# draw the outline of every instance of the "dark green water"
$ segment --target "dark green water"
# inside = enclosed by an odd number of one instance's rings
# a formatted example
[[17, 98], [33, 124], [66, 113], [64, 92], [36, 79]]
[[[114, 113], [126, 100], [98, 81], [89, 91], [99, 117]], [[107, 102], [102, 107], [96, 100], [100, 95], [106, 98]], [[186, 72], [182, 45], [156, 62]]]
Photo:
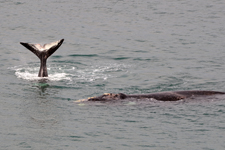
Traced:
[[[0, 15], [1, 19], [0, 32], [0, 47], [1, 51], [0, 58], [1, 67], [0, 78], [1, 94], [0, 107], [0, 149], [64, 149], [158, 149], [177, 149], [216, 150], [225, 148], [224, 140], [225, 136], [225, 96], [219, 96], [193, 99], [189, 101], [168, 102], [146, 101], [131, 101], [116, 103], [102, 103], [78, 104], [73, 101], [99, 95], [110, 92], [132, 94], [180, 90], [206, 90], [225, 91], [225, 62], [225, 27], [225, 2], [218, 0], [182, 1], [176, 0], [164, 1], [92, 1], [82, 0], [72, 1], [68, 0], [62, 1], [53, 0], [32, 2], [27, 0], [19, 1], [9, 1], [5, 0], [0, 2]], [[39, 61], [37, 57], [19, 44], [19, 42], [48, 43], [61, 39], [65, 38], [65, 42], [47, 61], [49, 75], [47, 83], [40, 83], [38, 79]]]

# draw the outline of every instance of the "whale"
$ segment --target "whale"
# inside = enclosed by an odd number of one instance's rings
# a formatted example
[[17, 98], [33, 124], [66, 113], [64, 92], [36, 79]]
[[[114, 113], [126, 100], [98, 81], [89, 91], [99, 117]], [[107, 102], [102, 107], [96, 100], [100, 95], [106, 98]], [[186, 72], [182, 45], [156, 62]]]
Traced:
[[[145, 99], [154, 99], [160, 101], [177, 101], [188, 98], [193, 98], [201, 96], [221, 95], [225, 95], [225, 92], [213, 91], [209, 91], [193, 90], [191, 91], [174, 91], [162, 92], [146, 94], [128, 94], [120, 93], [116, 94], [112, 93], [106, 93], [102, 95], [85, 99], [83, 99], [75, 101], [75, 102], [96, 101], [112, 101], [123, 100], [136, 99], [140, 100]], [[42, 45], [38, 44], [34, 44], [21, 42], [19, 43], [29, 50], [37, 56], [40, 60], [40, 67], [38, 77], [48, 77], [47, 67], [46, 63], [49, 56], [50, 56], [61, 46], [64, 41], [64, 39], [63, 39], [47, 44]]]
[[94, 101], [103, 101], [101, 102], [110, 101], [127, 100], [132, 99], [136, 99], [140, 100], [145, 99], [152, 99], [160, 101], [176, 101], [188, 98], [193, 98], [203, 96], [221, 95], [225, 94], [225, 92], [213, 91], [205, 91], [197, 90], [194, 90], [190, 91], [171, 91], [154, 93], [146, 94], [132, 94], [130, 95], [122, 93], [115, 94], [113, 93], [106, 93], [102, 95], [94, 97], [86, 98], [88, 99], [83, 99], [75, 101], [76, 102]]
[[47, 44], [42, 45], [40, 44], [35, 44], [20, 42], [21, 46], [22, 45], [35, 54], [40, 60], [40, 67], [38, 77], [48, 77], [47, 66], [46, 64], [47, 62], [48, 57], [52, 55], [62, 44], [64, 40], [65, 39], [60, 39], [62, 40], [58, 40], [58, 41]]

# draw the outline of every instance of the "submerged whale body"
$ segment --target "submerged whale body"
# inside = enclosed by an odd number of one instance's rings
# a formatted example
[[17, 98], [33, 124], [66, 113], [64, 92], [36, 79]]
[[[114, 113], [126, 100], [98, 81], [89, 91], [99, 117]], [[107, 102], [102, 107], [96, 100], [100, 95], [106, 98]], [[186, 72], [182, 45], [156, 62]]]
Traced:
[[35, 54], [40, 60], [40, 68], [39, 72], [38, 77], [48, 77], [47, 66], [46, 67], [47, 59], [47, 58], [53, 54], [62, 44], [64, 40], [65, 39], [61, 39], [61, 40], [54, 42], [53, 42], [49, 44], [44, 44], [43, 46], [39, 44], [33, 44], [20, 42], [20, 44], [21, 44]]
[[110, 93], [106, 93], [100, 96], [94, 97], [93, 97], [86, 99], [75, 101], [76, 102], [93, 101], [105, 101], [122, 100], [134, 98], [137, 99], [154, 99], [160, 101], [176, 101], [187, 98], [202, 96], [209, 96], [219, 94], [225, 94], [225, 92], [211, 91], [201, 91], [195, 90], [197, 91], [178, 91], [164, 92], [145, 94], [128, 95], [121, 93], [116, 94]]

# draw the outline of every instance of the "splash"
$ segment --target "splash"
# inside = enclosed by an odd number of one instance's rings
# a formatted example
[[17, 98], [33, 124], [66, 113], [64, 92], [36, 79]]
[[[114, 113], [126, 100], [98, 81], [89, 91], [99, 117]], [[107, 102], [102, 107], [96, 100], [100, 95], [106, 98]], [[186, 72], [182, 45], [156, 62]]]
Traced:
[[105, 64], [103, 65], [96, 65], [88, 67], [88, 68], [76, 70], [76, 71], [75, 75], [77, 80], [83, 81], [92, 82], [96, 80], [108, 80], [106, 79], [115, 77], [121, 73], [127, 72], [127, 66], [122, 64]]
[[[9, 68], [15, 71], [15, 74], [17, 77], [18, 78], [26, 80], [39, 80], [45, 78], [43, 79], [47, 79], [51, 81], [55, 81], [66, 80], [71, 81], [72, 79], [70, 74], [61, 72], [56, 72], [56, 69], [54, 68], [49, 68], [48, 71], [55, 72], [48, 75], [50, 76], [46, 77], [38, 77], [38, 74], [37, 76], [39, 69], [39, 67], [31, 66], [16, 66], [11, 68]], [[60, 70], [61, 68], [59, 67], [58, 69]]]
[[91, 66], [84, 68], [72, 66], [72, 64], [63, 65], [59, 65], [53, 64], [55, 65], [49, 65], [48, 68], [49, 76], [47, 77], [38, 77], [39, 66], [36, 64], [30, 64], [32, 65], [20, 66], [16, 66], [9, 69], [16, 71], [15, 72], [15, 74], [18, 78], [26, 80], [39, 80], [45, 78], [51, 81], [73, 81], [78, 82], [76, 81], [83, 82], [92, 82], [96, 80], [106, 80], [109, 78], [115, 77], [120, 74], [126, 72], [127, 72], [127, 68], [128, 66], [121, 64], [108, 64]]

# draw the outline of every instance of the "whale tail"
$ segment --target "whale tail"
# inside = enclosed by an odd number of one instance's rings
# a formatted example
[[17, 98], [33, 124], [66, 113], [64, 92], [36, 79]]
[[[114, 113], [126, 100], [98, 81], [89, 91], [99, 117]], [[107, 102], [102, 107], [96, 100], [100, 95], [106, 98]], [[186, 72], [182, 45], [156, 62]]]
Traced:
[[64, 40], [65, 39], [61, 39], [61, 40], [54, 42], [53, 42], [49, 44], [44, 44], [43, 46], [39, 44], [33, 44], [20, 42], [20, 44], [27, 48], [28, 49], [36, 55], [40, 60], [41, 64], [40, 63], [40, 68], [39, 72], [38, 77], [48, 77], [46, 62], [47, 62], [47, 58], [53, 54], [62, 44]]

